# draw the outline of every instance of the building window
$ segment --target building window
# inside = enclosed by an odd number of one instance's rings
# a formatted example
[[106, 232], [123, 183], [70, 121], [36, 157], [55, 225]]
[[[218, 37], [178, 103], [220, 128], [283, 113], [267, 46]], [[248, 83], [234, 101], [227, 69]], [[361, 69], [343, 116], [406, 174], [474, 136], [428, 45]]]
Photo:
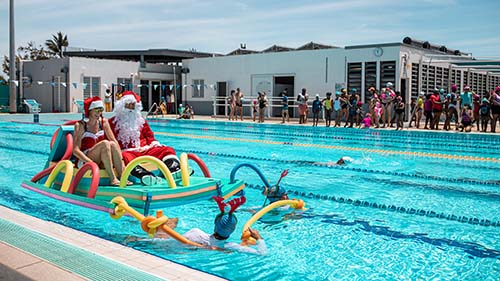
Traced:
[[349, 63], [348, 66], [348, 83], [347, 88], [348, 86], [349, 91], [355, 88], [359, 91], [361, 90], [362, 68], [362, 63]]
[[129, 78], [117, 78], [118, 90], [118, 92], [121, 92], [129, 90], [133, 90], [132, 80]]
[[396, 84], [396, 61], [384, 61], [380, 62], [380, 77], [379, 84], [381, 88], [384, 88], [388, 82], [394, 83], [393, 84], [395, 88]]
[[420, 65], [418, 63], [414, 63], [412, 64], [411, 81], [411, 98], [416, 100], [417, 99], [419, 95], [418, 91], [419, 85], [419, 69]]
[[192, 97], [204, 98], [204, 80], [202, 79], [193, 79], [193, 93]]
[[368, 91], [370, 87], [372, 87], [376, 88], [376, 71], [377, 63], [375, 62], [365, 62], [365, 103], [371, 100], [372, 98], [370, 91], [369, 93]]
[[100, 88], [101, 82], [100, 77], [89, 77], [85, 76], [83, 79], [83, 83], [84, 83], [83, 87], [84, 93], [83, 97], [84, 99], [95, 96], [100, 96]]

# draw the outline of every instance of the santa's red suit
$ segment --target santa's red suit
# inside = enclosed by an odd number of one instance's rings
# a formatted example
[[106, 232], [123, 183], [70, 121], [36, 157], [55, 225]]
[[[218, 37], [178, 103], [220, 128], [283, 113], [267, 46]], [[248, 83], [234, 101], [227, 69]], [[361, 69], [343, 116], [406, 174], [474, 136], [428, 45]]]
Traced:
[[122, 98], [115, 103], [115, 116], [108, 120], [111, 128], [122, 150], [122, 154], [125, 164], [140, 156], [152, 156], [164, 162], [168, 155], [175, 155], [175, 149], [161, 144], [154, 138], [154, 134], [146, 120], [141, 116], [142, 105], [140, 101], [140, 97], [132, 91], [123, 92]]
[[113, 132], [116, 136], [122, 150], [122, 153], [125, 164], [127, 164], [134, 159], [140, 156], [148, 155], [162, 160], [169, 155], [175, 155], [175, 150], [172, 148], [161, 144], [154, 138], [154, 134], [151, 129], [147, 122], [144, 123], [140, 132], [140, 136], [139, 140], [140, 146], [138, 147], [132, 143], [125, 144], [119, 139], [120, 131], [116, 127], [116, 121], [115, 117], [111, 117], [108, 121]]

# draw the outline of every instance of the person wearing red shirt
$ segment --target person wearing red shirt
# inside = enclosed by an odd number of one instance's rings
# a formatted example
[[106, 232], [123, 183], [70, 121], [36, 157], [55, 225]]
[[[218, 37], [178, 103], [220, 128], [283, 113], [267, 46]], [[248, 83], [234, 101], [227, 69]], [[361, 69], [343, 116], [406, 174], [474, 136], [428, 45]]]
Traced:
[[436, 88], [430, 98], [432, 105], [433, 118], [431, 122], [431, 129], [439, 130], [439, 124], [440, 118], [443, 108], [443, 104], [440, 97], [439, 92]]

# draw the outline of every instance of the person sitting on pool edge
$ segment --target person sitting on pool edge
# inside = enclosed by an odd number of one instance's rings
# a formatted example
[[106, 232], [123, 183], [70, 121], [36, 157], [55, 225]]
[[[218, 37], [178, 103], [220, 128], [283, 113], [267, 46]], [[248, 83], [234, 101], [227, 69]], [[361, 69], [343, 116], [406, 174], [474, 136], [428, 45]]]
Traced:
[[[223, 198], [214, 196], [213, 199], [217, 202], [220, 212], [216, 217], [214, 221], [214, 230], [212, 234], [209, 234], [198, 228], [194, 228], [185, 233], [183, 236], [193, 242], [203, 245], [212, 250], [231, 250], [246, 253], [265, 255], [267, 254], [267, 247], [264, 240], [257, 230], [249, 229], [251, 237], [255, 239], [256, 241], [257, 248], [242, 245], [232, 242], [228, 242], [226, 241], [234, 231], [238, 222], [237, 217], [233, 214], [235, 210], [246, 202], [246, 198], [244, 196], [237, 198], [225, 203]], [[160, 235], [161, 228], [158, 228], [159, 232], [156, 233]], [[170, 222], [176, 225], [177, 221]], [[225, 212], [228, 207], [229, 211]]]

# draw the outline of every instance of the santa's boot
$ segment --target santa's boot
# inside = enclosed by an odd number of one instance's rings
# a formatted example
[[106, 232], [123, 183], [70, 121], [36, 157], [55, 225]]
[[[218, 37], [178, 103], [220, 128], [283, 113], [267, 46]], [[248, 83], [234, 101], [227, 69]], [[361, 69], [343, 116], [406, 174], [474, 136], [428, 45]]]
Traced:
[[131, 175], [140, 179], [142, 184], [148, 186], [159, 184], [161, 181], [161, 179], [157, 177], [151, 172], [142, 167], [143, 166], [138, 165], [131, 171]]
[[173, 175], [180, 171], [180, 162], [177, 156], [173, 154], [172, 155], [168, 155], [163, 158], [162, 160], [165, 164], [169, 170], [172, 174]]
[[[163, 158], [163, 161], [174, 177], [175, 178], [179, 176], [180, 176], [180, 167], [181, 169], [179, 158], [175, 155], [171, 154], [173, 155], [168, 155]], [[191, 175], [195, 172], [193, 170], [189, 168], [190, 172], [190, 176]]]

